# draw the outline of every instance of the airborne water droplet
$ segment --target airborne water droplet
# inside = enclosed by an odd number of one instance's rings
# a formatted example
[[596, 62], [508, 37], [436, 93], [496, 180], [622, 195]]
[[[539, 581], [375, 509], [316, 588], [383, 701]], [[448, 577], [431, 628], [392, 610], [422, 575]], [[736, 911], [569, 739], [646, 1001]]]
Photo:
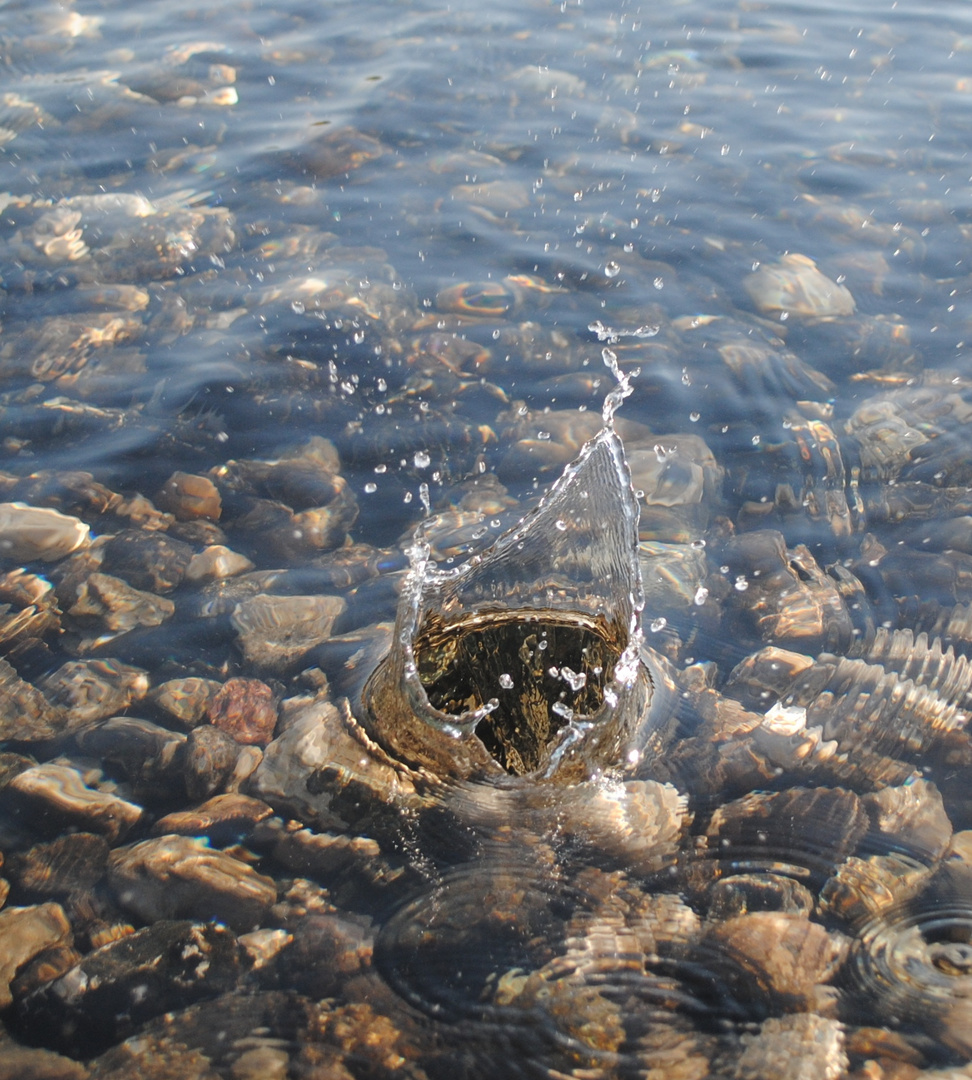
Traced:
[[560, 531], [566, 531], [568, 526], [562, 519], [558, 519], [555, 523], [555, 527]]
[[660, 632], [667, 625], [667, 621], [664, 617], [660, 617], [653, 620], [650, 624], [650, 628], [651, 632], [656, 633]]
[[499, 676], [499, 685], [504, 689], [512, 689], [514, 685], [514, 681], [508, 673], [504, 673]]
[[616, 261], [612, 260], [607, 263], [604, 269], [605, 275], [609, 278], [614, 278], [620, 273], [621, 267]]
[[709, 593], [708, 589], [705, 587], [700, 585], [697, 589], [694, 598], [694, 604], [698, 606], [704, 605], [708, 597]]

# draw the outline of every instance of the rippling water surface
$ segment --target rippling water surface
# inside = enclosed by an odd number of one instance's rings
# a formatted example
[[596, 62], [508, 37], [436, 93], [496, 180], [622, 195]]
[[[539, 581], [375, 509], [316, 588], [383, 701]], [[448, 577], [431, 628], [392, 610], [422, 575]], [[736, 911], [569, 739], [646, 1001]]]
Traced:
[[[965, 726], [972, 699], [972, 275], [972, 13], [962, 1], [774, 2], [304, 2], [0, 3], [0, 655], [0, 839], [10, 893], [0, 913], [4, 1055], [31, 1054], [37, 1076], [429, 1077], [525, 1075], [592, 1077], [960, 1077], [972, 1058], [972, 752]], [[362, 714], [361, 685], [387, 650], [410, 557], [454, 569], [514, 524], [602, 428], [602, 403], [621, 378], [632, 390], [616, 414], [639, 507], [643, 623], [654, 730], [628, 757], [595, 757], [582, 773], [515, 767], [520, 749], [482, 767], [448, 760], [452, 727], [428, 748]], [[570, 694], [604, 674], [589, 666], [535, 668], [557, 739], [583, 739]], [[490, 696], [445, 671], [448, 633], [418, 671], [457, 712]], [[500, 637], [483, 637], [475, 648], [503, 692], [515, 686]], [[615, 512], [630, 510], [625, 475], [608, 478]], [[529, 670], [537, 634], [510, 649]], [[195, 948], [205, 967], [175, 970]]]

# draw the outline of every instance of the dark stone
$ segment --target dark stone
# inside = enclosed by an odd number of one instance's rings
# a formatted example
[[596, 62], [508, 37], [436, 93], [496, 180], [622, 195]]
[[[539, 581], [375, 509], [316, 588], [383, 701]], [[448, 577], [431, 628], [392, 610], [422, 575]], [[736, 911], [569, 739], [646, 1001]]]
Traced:
[[191, 802], [202, 801], [220, 791], [233, 772], [240, 752], [240, 745], [228, 734], [216, 726], [207, 725], [193, 729], [188, 735], [185, 746], [183, 765], [183, 776], [187, 794]]
[[102, 566], [105, 572], [121, 578], [135, 588], [156, 593], [170, 592], [181, 584], [193, 552], [189, 544], [158, 532], [135, 530], [123, 530], [106, 544]]
[[21, 1036], [29, 1043], [46, 1045], [73, 1056], [86, 1057], [98, 1054], [136, 1030], [142, 1023], [165, 1012], [235, 989], [242, 971], [242, 952], [232, 931], [219, 924], [184, 921], [161, 921], [95, 951], [70, 971], [16, 1003], [16, 1020]]
[[106, 840], [101, 836], [86, 832], [67, 834], [47, 843], [37, 844], [28, 851], [11, 855], [7, 863], [7, 874], [20, 890], [40, 896], [60, 896], [89, 890], [105, 874], [110, 849]]

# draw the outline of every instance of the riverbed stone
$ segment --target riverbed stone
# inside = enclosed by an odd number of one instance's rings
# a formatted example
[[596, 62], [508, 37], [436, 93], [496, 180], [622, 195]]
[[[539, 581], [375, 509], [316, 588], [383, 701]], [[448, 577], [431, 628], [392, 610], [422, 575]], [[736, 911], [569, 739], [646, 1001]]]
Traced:
[[62, 907], [55, 902], [25, 907], [12, 907], [0, 911], [0, 1009], [6, 1009], [13, 1000], [10, 990], [10, 984], [21, 967], [44, 950], [71, 940], [71, 928]]
[[245, 956], [232, 931], [217, 923], [163, 920], [94, 951], [68, 972], [18, 1002], [17, 1018], [20, 1029], [30, 1039], [41, 1037], [46, 1044], [73, 1055], [91, 1056], [130, 1034], [138, 1025], [169, 1010], [234, 989], [244, 968]]
[[227, 681], [211, 702], [209, 716], [211, 723], [231, 736], [238, 743], [265, 746], [271, 741], [277, 722], [277, 712], [272, 689], [260, 680], [245, 678], [232, 678]]
[[49, 835], [73, 828], [103, 835], [109, 843], [115, 843], [142, 820], [143, 808], [115, 795], [88, 787], [77, 769], [64, 765], [49, 762], [28, 768], [12, 778], [1, 795], [3, 804], [20, 816], [34, 831]]
[[272, 879], [258, 873], [245, 863], [222, 851], [210, 848], [204, 840], [170, 834], [115, 850], [109, 859], [109, 881], [121, 907], [146, 923], [162, 919], [203, 918], [220, 920], [239, 932], [248, 931], [259, 925], [277, 898], [276, 886]]

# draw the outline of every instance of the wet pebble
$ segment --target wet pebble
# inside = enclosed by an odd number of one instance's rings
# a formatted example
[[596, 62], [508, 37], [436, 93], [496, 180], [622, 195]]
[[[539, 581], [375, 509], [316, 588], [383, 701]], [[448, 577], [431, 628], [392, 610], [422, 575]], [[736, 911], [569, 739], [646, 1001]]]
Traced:
[[50, 842], [38, 844], [26, 851], [8, 856], [7, 873], [20, 890], [40, 896], [59, 896], [90, 890], [106, 871], [110, 847], [102, 835], [84, 832], [66, 834]]
[[330, 638], [335, 622], [348, 606], [343, 598], [332, 596], [277, 596], [259, 594], [238, 604], [231, 617], [231, 622], [237, 632], [239, 644], [246, 661], [259, 671], [280, 674], [292, 668], [310, 650]]
[[0, 736], [4, 741], [19, 742], [44, 742], [55, 737], [71, 725], [71, 714], [65, 709], [52, 704], [44, 694], [31, 683], [21, 678], [13, 666], [0, 657]]
[[774, 1076], [785, 1077], [789, 1080], [835, 1080], [844, 1075], [848, 1066], [848, 1059], [844, 1047], [844, 1029], [838, 1021], [810, 1013], [797, 1013], [781, 1017], [771, 1017], [764, 1021], [755, 1035], [743, 1034], [742, 1039], [744, 1049], [736, 1063], [733, 1080], [762, 1080]]
[[906, 852], [929, 862], [937, 861], [947, 849], [952, 837], [952, 828], [940, 793], [935, 785], [923, 779], [917, 779], [903, 786], [885, 788], [880, 791], [865, 795], [861, 801], [871, 820], [872, 835], [869, 839], [873, 842], [877, 835], [884, 839], [898, 851]]
[[177, 835], [167, 835], [113, 851], [109, 863], [109, 881], [121, 905], [144, 922], [185, 917], [217, 919], [239, 931], [250, 930], [260, 923], [276, 899], [276, 887], [272, 879], [259, 874], [245, 863], [224, 852], [209, 848], [204, 841]]
[[257, 824], [273, 814], [273, 810], [264, 802], [238, 793], [227, 793], [212, 797], [193, 809], [173, 812], [158, 820], [151, 831], [156, 835], [175, 834], [189, 836], [205, 836], [215, 843], [235, 841], [250, 834]]
[[52, 704], [69, 712], [71, 728], [79, 727], [124, 711], [131, 703], [143, 697], [148, 689], [148, 679], [144, 670], [112, 659], [68, 661], [40, 682], [40, 687]]
[[178, 794], [186, 736], [140, 718], [122, 716], [96, 722], [75, 734], [74, 742], [82, 753], [111, 767], [112, 774], [124, 777], [129, 783], [133, 796], [141, 802], [168, 801]]
[[90, 527], [78, 519], [46, 507], [34, 507], [18, 502], [0, 503], [0, 559], [12, 563], [51, 562], [64, 557], [89, 543]]
[[272, 689], [267, 684], [255, 679], [233, 678], [224, 683], [211, 702], [208, 715], [211, 723], [231, 736], [236, 742], [247, 745], [252, 744], [264, 746], [271, 741], [277, 722], [277, 710]]
[[193, 729], [187, 738], [183, 760], [183, 779], [188, 797], [194, 801], [206, 799], [223, 788], [235, 769], [241, 753], [240, 744], [229, 734], [215, 726], [205, 725]]
[[821, 995], [822, 984], [830, 980], [842, 959], [843, 945], [820, 925], [809, 921], [805, 916], [779, 912], [752, 912], [732, 917], [714, 925], [705, 936], [707, 945], [718, 950], [734, 967], [727, 974], [741, 997], [762, 998], [776, 1009], [795, 1012], [816, 1011], [826, 1000], [826, 994]]
[[2, 792], [3, 803], [33, 829], [42, 834], [53, 835], [67, 827], [102, 835], [111, 843], [117, 842], [142, 820], [143, 808], [114, 795], [88, 787], [77, 769], [53, 763], [45, 763], [28, 768], [11, 779]]
[[191, 582], [220, 581], [254, 569], [254, 564], [245, 556], [222, 544], [212, 544], [192, 556], [186, 570], [186, 579]]
[[165, 512], [173, 514], [178, 521], [191, 521], [201, 519], [216, 522], [220, 519], [222, 506], [219, 491], [210, 477], [176, 471], [165, 483], [155, 499], [156, 504]]
[[211, 702], [223, 685], [215, 680], [196, 677], [186, 677], [166, 681], [153, 688], [149, 695], [149, 699], [165, 716], [167, 720], [176, 722], [181, 728], [190, 729], [206, 722]]
[[46, 903], [34, 906], [6, 908], [0, 912], [0, 1009], [4, 1009], [12, 1003], [10, 984], [19, 969], [42, 951], [71, 940], [71, 927], [62, 908], [58, 903]]
[[98, 647], [137, 627], [156, 627], [174, 614], [175, 606], [171, 600], [130, 586], [120, 578], [101, 573], [93, 573], [77, 589], [77, 600], [65, 611], [82, 630], [78, 648], [82, 652]]
[[758, 310], [767, 315], [790, 315], [807, 319], [822, 319], [851, 315], [857, 306], [848, 288], [831, 280], [819, 270], [813, 260], [803, 254], [789, 253], [775, 263], [763, 265], [754, 273], [745, 278], [743, 284]]
[[49, 1050], [23, 1047], [14, 1044], [0, 1043], [0, 1080], [85, 1080], [89, 1075], [88, 1069], [81, 1063]]
[[112, 537], [105, 546], [103, 568], [135, 588], [162, 595], [173, 590], [182, 582], [193, 553], [188, 544], [159, 532], [140, 530], [125, 530]]
[[44, 1040], [69, 1053], [91, 1056], [125, 1037], [147, 1019], [206, 997], [213, 997], [235, 987], [243, 969], [243, 955], [233, 932], [217, 923], [159, 920], [154, 924], [88, 954], [76, 967], [17, 1003], [18, 1024], [28, 1036], [44, 1034]]

